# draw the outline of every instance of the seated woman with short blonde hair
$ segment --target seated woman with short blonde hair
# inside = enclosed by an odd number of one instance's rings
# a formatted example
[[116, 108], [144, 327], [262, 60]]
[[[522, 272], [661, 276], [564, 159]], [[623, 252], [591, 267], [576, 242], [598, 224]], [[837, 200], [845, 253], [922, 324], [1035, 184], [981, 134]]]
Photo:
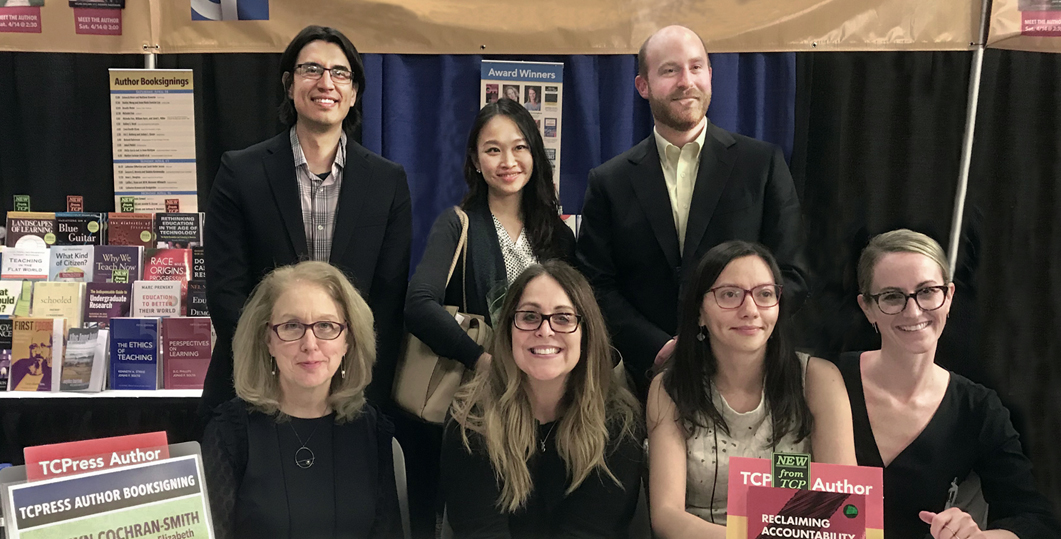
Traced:
[[219, 406], [205, 433], [203, 443], [204, 464], [216, 537], [263, 537], [398, 537], [401, 531], [391, 449], [392, 427], [383, 415], [365, 402], [364, 390], [370, 381], [376, 351], [372, 312], [341, 271], [324, 262], [309, 261], [276, 269], [265, 277], [253, 291], [240, 318], [233, 341], [236, 398]]

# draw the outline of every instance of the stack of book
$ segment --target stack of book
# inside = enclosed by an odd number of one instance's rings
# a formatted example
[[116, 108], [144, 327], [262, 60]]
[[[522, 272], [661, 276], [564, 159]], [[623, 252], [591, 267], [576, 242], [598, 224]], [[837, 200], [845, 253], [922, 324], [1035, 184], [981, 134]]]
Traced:
[[0, 391], [100, 391], [104, 389], [201, 389], [214, 339], [206, 306], [205, 271], [202, 246], [203, 213], [8, 212], [6, 244], [0, 254]]

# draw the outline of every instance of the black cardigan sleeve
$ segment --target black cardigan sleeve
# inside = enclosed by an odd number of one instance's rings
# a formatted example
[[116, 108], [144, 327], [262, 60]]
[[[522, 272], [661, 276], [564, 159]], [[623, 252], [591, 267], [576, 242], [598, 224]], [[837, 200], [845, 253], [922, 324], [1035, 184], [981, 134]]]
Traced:
[[1061, 525], [1053, 515], [1048, 500], [1036, 490], [1031, 463], [1023, 453], [1018, 435], [1011, 423], [1008, 412], [994, 391], [989, 391], [980, 403], [983, 420], [979, 439], [980, 455], [973, 470], [981, 477], [983, 495], [989, 505], [987, 529], [1009, 530], [1022, 539], [1056, 538], [1061, 536]]
[[237, 399], [233, 399], [218, 406], [213, 417], [206, 427], [201, 448], [202, 452], [205, 478], [215, 535], [219, 539], [228, 539], [234, 536], [235, 503], [246, 467], [248, 442], [247, 433], [247, 413], [242, 402]]
[[[405, 322], [409, 332], [428, 346], [439, 356], [454, 359], [473, 370], [484, 349], [464, 332], [454, 318], [443, 308], [447, 286], [446, 278], [460, 237], [461, 225], [455, 211], [451, 208], [442, 213], [435, 222], [428, 237], [423, 257], [409, 283], [405, 306]], [[462, 278], [460, 272], [455, 272], [454, 278]]]
[[459, 424], [450, 418], [446, 425], [442, 443], [440, 488], [442, 493], [449, 523], [456, 539], [510, 539], [509, 517], [496, 506], [501, 491], [491, 463], [478, 435], [469, 432], [470, 450], [464, 446]]
[[378, 444], [377, 456], [378, 460], [378, 476], [376, 510], [376, 516], [372, 529], [371, 538], [391, 538], [402, 537], [402, 520], [398, 500], [395, 478], [394, 458], [392, 442], [394, 433], [394, 427], [386, 417], [378, 413], [374, 413], [376, 420], [376, 437]]
[[635, 511], [640, 491], [643, 452], [641, 443], [633, 437], [625, 437], [609, 444], [606, 462], [611, 473], [619, 480], [618, 484], [601, 471], [593, 472], [561, 505], [561, 512], [557, 517], [556, 537], [566, 539], [598, 539], [626, 537]]

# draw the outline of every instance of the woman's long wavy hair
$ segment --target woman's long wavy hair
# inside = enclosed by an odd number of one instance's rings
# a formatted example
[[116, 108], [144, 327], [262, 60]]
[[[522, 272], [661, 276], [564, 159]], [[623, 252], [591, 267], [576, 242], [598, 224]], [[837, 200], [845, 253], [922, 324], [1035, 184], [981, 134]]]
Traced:
[[[273, 308], [277, 300], [288, 288], [297, 283], [309, 283], [319, 286], [334, 300], [348, 327], [343, 333], [348, 349], [340, 367], [331, 379], [328, 404], [336, 414], [336, 421], [340, 423], [355, 419], [365, 404], [364, 390], [371, 380], [376, 353], [372, 311], [354, 287], [341, 271], [328, 263], [317, 261], [305, 261], [295, 265], [285, 266], [273, 270], [255, 287], [241, 314], [233, 340], [234, 382], [236, 392], [239, 397], [264, 413], [274, 415], [281, 421], [289, 418], [279, 410], [282, 392], [278, 377], [274, 373], [274, 361], [268, 349], [268, 342]], [[339, 374], [345, 369], [345, 379]]]
[[492, 360], [488, 368], [479, 370], [473, 380], [459, 390], [451, 408], [452, 418], [459, 423], [465, 447], [470, 452], [469, 431], [482, 439], [497, 479], [502, 488], [496, 505], [505, 512], [514, 512], [526, 502], [534, 488], [527, 463], [538, 449], [538, 432], [526, 384], [527, 377], [515, 363], [512, 348], [513, 317], [528, 283], [542, 275], [554, 279], [567, 294], [577, 314], [582, 316], [581, 357], [567, 378], [565, 393], [560, 404], [555, 437], [558, 452], [565, 464], [570, 481], [566, 493], [571, 493], [595, 470], [619, 482], [606, 465], [605, 454], [612, 435], [620, 438], [638, 436], [641, 431], [639, 404], [630, 391], [613, 376], [611, 348], [606, 326], [589, 284], [581, 274], [564, 262], [549, 261], [530, 267], [519, 276], [510, 288], [501, 311], [492, 349]]
[[[763, 245], [742, 241], [730, 241], [718, 245], [707, 252], [698, 265], [682, 300], [681, 315], [674, 356], [664, 366], [662, 385], [676, 406], [679, 424], [688, 438], [696, 428], [707, 428], [712, 424], [729, 435], [729, 428], [713, 400], [714, 386], [712, 382], [718, 371], [718, 361], [710, 345], [710, 339], [699, 341], [701, 307], [706, 296], [728, 264], [736, 259], [751, 256], [760, 257], [769, 267], [775, 284], [782, 284], [782, 276], [774, 256]], [[772, 424], [772, 443], [775, 447], [783, 437], [792, 432], [799, 441], [809, 436], [813, 419], [804, 395], [803, 370], [789, 338], [789, 317], [784, 307], [785, 297], [781, 294], [778, 320], [767, 342], [763, 367], [765, 402]]]
[[488, 185], [476, 165], [479, 136], [482, 130], [489, 121], [499, 115], [506, 116], [516, 124], [530, 149], [533, 162], [533, 170], [527, 183], [521, 191], [520, 209], [525, 231], [535, 257], [540, 261], [562, 257], [558, 236], [565, 225], [559, 216], [559, 204], [553, 177], [553, 169], [546, 153], [543, 140], [532, 116], [521, 104], [506, 98], [502, 98], [483, 107], [477, 115], [467, 141], [464, 174], [468, 190], [460, 206], [466, 210], [476, 207], [485, 207], [487, 203]]

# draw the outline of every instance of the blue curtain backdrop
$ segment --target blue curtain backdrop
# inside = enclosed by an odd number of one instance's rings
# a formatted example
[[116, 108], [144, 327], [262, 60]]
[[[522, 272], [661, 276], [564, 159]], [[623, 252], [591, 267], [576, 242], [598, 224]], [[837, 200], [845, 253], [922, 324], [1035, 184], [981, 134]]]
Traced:
[[[368, 83], [363, 93], [363, 116], [362, 139], [365, 146], [406, 168], [413, 200], [413, 269], [419, 260], [426, 237], [436, 216], [445, 208], [459, 202], [466, 189], [462, 173], [466, 137], [479, 107], [481, 55], [448, 55], [438, 56], [365, 54], [364, 59]], [[486, 59], [564, 62], [560, 199], [565, 213], [581, 213], [588, 170], [628, 149], [651, 133], [652, 121], [647, 102], [638, 95], [633, 83], [637, 68], [636, 56], [560, 56], [490, 57]], [[708, 117], [720, 127], [782, 146], [787, 160], [791, 155], [793, 145], [796, 74], [795, 53], [712, 54], [713, 95]]]

